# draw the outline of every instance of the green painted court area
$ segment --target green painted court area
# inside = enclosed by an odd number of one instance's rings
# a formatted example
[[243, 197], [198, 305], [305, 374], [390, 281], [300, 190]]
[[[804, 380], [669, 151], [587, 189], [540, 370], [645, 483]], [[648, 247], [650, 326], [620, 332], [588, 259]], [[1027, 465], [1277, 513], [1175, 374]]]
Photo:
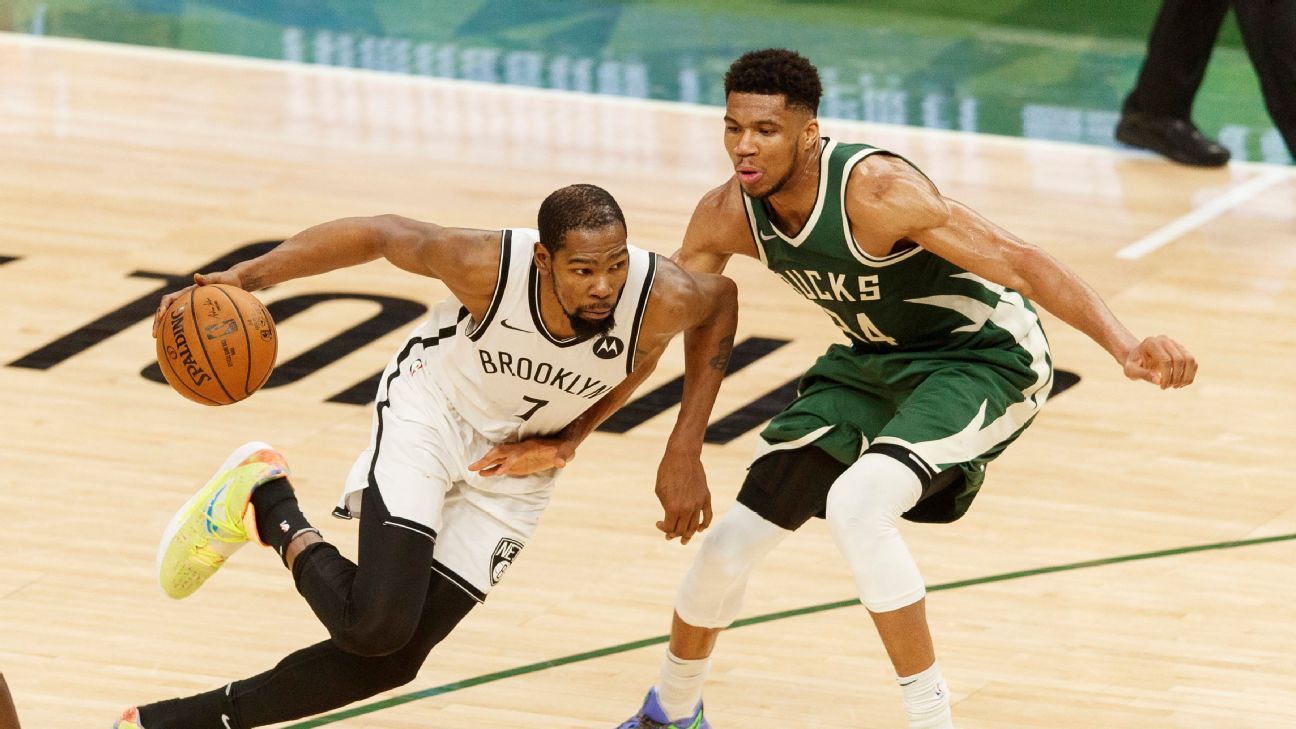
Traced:
[[[1154, 0], [1097, 0], [1072, 4], [1050, 0], [798, 1], [753, 0], [600, 2], [589, 0], [323, 0], [307, 2], [264, 0], [14, 0], [0, 6], [0, 28], [18, 32], [194, 50], [439, 77], [716, 105], [723, 103], [722, 73], [736, 55], [752, 48], [776, 46], [798, 49], [818, 65], [826, 82], [822, 116], [1105, 145], [1110, 145], [1120, 103], [1138, 71], [1158, 3]], [[1292, 161], [1271, 123], [1232, 17], [1222, 31], [1194, 112], [1199, 126], [1231, 149], [1235, 158], [1287, 163]]]

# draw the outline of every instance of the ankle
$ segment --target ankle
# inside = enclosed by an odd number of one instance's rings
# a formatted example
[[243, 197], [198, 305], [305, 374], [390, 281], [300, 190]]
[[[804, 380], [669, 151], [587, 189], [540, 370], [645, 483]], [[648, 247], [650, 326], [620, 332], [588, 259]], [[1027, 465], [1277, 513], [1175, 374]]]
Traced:
[[938, 663], [933, 663], [927, 669], [910, 676], [897, 677], [897, 681], [901, 687], [906, 715], [911, 729], [945, 729], [952, 726], [951, 719], [949, 690]]
[[702, 690], [710, 664], [710, 658], [688, 659], [679, 658], [668, 650], [662, 666], [661, 674], [657, 686], [658, 700], [668, 719], [674, 721], [694, 715], [701, 700]]
[[290, 538], [283, 549], [282, 555], [286, 567], [291, 570], [300, 555], [310, 547], [324, 541], [319, 531], [311, 526], [299, 531]]

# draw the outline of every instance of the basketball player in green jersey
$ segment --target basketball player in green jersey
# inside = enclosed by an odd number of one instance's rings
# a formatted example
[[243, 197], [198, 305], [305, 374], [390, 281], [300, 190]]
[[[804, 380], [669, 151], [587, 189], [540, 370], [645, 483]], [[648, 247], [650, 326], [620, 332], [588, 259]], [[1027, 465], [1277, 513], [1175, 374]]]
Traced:
[[701, 705], [702, 685], [718, 633], [735, 619], [754, 564], [812, 516], [825, 517], [897, 673], [909, 728], [953, 728], [948, 689], [940, 673], [925, 615], [925, 584], [897, 528], [897, 519], [949, 523], [965, 514], [985, 478], [985, 469], [1030, 423], [1051, 390], [1053, 365], [1032, 300], [1104, 347], [1130, 379], [1146, 380], [1164, 389], [1190, 385], [1198, 367], [1184, 347], [1163, 335], [1140, 340], [1115, 318], [1092, 288], [1052, 256], [945, 196], [910, 162], [883, 149], [822, 138], [815, 115], [822, 88], [815, 67], [795, 52], [765, 49], [741, 56], [726, 73], [725, 141], [736, 175], [702, 198], [676, 258], [686, 269], [719, 273], [733, 254], [757, 258], [805, 298], [822, 308], [850, 341], [833, 346], [804, 374], [796, 400], [770, 421], [735, 506], [711, 528], [680, 590], [661, 678], [623, 729], [708, 727]]

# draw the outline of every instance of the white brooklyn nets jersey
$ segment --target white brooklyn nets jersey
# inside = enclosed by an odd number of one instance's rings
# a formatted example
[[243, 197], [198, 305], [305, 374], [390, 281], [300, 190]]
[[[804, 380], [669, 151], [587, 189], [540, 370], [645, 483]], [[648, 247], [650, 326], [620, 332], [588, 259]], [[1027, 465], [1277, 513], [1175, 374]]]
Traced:
[[453, 296], [436, 306], [431, 319], [420, 327], [397, 358], [395, 372], [409, 372], [415, 362], [399, 362], [403, 355], [422, 364], [428, 385], [439, 388], [462, 419], [493, 442], [511, 442], [531, 436], [553, 434], [566, 426], [633, 371], [637, 340], [656, 269], [655, 254], [629, 245], [628, 277], [613, 313], [615, 324], [608, 332], [589, 338], [557, 338], [547, 330], [540, 313], [539, 292], [552, 283], [533, 266], [533, 248], [539, 237], [535, 229], [503, 230], [498, 280], [491, 302], [481, 321], [475, 321]]

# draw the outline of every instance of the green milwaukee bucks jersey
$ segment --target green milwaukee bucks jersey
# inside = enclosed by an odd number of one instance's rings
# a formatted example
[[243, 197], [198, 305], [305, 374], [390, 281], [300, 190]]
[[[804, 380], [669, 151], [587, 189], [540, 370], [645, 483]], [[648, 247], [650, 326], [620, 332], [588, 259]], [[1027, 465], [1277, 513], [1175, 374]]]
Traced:
[[784, 234], [771, 222], [765, 201], [744, 196], [745, 209], [762, 262], [805, 298], [820, 306], [851, 340], [858, 353], [932, 352], [1014, 347], [1021, 329], [1035, 325], [1036, 318], [1027, 301], [1013, 292], [965, 270], [907, 240], [898, 241], [894, 251], [883, 257], [872, 256], [858, 245], [852, 233], [845, 206], [847, 180], [853, 167], [870, 154], [892, 154], [865, 144], [841, 144], [825, 138], [816, 203], [804, 228], [795, 237]]

